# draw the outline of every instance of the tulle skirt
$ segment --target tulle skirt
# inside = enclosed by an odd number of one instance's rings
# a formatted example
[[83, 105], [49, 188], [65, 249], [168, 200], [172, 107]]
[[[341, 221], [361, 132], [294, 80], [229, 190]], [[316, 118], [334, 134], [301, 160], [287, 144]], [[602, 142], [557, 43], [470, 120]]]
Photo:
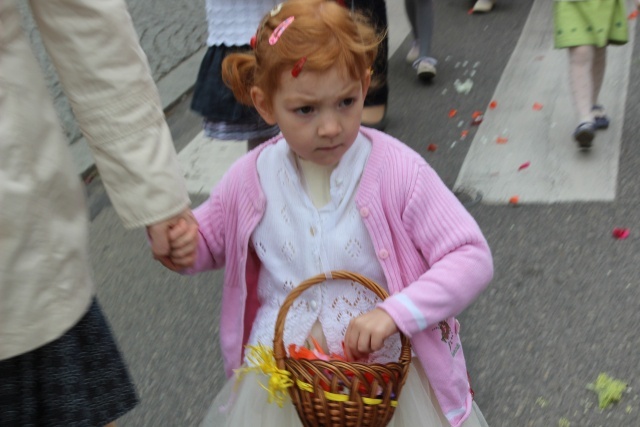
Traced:
[[[272, 427], [290, 426], [301, 427], [302, 424], [290, 399], [285, 401], [283, 407], [268, 402], [268, 393], [259, 383], [267, 384], [269, 378], [255, 373], [247, 373], [239, 382], [234, 378], [230, 379], [216, 397], [200, 427]], [[388, 427], [451, 427], [442, 412], [427, 378], [418, 360], [414, 358], [411, 365], [406, 382], [403, 388], [398, 405]], [[480, 410], [474, 402], [471, 414], [461, 427], [489, 427]]]

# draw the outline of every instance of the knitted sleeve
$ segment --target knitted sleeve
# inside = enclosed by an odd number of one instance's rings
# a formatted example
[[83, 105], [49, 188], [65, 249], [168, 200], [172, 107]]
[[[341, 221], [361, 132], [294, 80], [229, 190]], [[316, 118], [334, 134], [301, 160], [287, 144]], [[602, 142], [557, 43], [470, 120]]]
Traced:
[[403, 214], [404, 226], [414, 245], [421, 253], [429, 267], [420, 277], [401, 291], [386, 300], [379, 306], [391, 315], [400, 330], [409, 337], [416, 333], [449, 317], [457, 315], [469, 305], [489, 283], [493, 274], [493, 264], [490, 249], [476, 222], [441, 180], [432, 168], [426, 164], [419, 167], [417, 179], [413, 181], [413, 188]]

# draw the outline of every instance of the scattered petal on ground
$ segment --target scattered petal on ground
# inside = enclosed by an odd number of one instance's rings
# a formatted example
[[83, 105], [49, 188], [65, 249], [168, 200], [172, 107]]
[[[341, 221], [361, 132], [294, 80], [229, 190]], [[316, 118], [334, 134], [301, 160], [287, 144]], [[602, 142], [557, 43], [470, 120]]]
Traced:
[[635, 10], [629, 14], [628, 19], [631, 20], [637, 18], [639, 12], [637, 11], [639, 10]]
[[427, 150], [427, 151], [431, 152], [435, 152], [437, 150], [438, 146], [435, 144], [432, 143], [428, 145]]
[[534, 103], [532, 108], [536, 111], [540, 111], [543, 107], [543, 105], [539, 103], [535, 102], [537, 103]]
[[508, 142], [508, 138], [506, 137], [497, 137], [496, 142], [499, 144], [504, 144]]
[[481, 114], [473, 118], [471, 124], [472, 125], [476, 126], [482, 123], [483, 119], [483, 115]]
[[517, 195], [513, 195], [509, 200], [509, 204], [513, 205], [517, 205], [519, 202], [519, 196]]
[[544, 407], [548, 406], [548, 402], [546, 399], [542, 397], [538, 397], [536, 401], [536, 404], [540, 406], [542, 408], [546, 408]]
[[570, 422], [567, 418], [563, 417], [558, 421], [558, 427], [570, 427], [571, 423]]
[[454, 86], [457, 92], [460, 93], [468, 94], [471, 90], [473, 86], [473, 81], [470, 79], [465, 80], [467, 81], [462, 82], [458, 79], [457, 78], [454, 82]]
[[448, 114], [450, 119], [451, 118], [452, 118], [456, 116], [457, 114], [457, 110], [455, 109], [451, 109]]
[[630, 229], [628, 228], [614, 228], [612, 234], [614, 238], [622, 240], [628, 238], [630, 234]]
[[529, 167], [530, 166], [530, 162], [528, 161], [526, 162], [525, 162], [519, 166], [518, 171], [520, 171]]
[[627, 387], [627, 384], [621, 381], [608, 376], [606, 373], [600, 373], [596, 379], [595, 383], [587, 385], [587, 389], [594, 391], [598, 396], [599, 406], [601, 409], [605, 409], [612, 404], [620, 401], [623, 393]]
[[461, 132], [461, 138], [463, 139], [467, 137], [469, 132], [468, 130], [464, 130], [462, 131]]
[[496, 103], [498, 102], [494, 100], [490, 102], [489, 107], [490, 109], [494, 109], [497, 108], [498, 103]]
[[483, 112], [481, 111], [474, 111], [472, 114], [472, 118], [475, 119], [482, 116], [483, 114]]

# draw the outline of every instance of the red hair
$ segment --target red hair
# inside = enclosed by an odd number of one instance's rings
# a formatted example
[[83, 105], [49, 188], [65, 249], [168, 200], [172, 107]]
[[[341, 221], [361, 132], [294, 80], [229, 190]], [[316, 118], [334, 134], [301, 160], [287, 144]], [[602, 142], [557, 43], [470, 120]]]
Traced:
[[[269, 106], [279, 86], [282, 73], [293, 69], [296, 63], [302, 58], [307, 58], [301, 71], [325, 71], [336, 65], [347, 75], [355, 80], [364, 81], [375, 59], [379, 44], [382, 38], [362, 15], [351, 11], [331, 0], [290, 0], [281, 4], [281, 10], [273, 16], [268, 12], [258, 29], [254, 51], [227, 55], [222, 64], [222, 74], [224, 82], [230, 87], [239, 102], [248, 105], [252, 105], [250, 90], [254, 85], [262, 90]], [[294, 17], [293, 21], [286, 29], [275, 44], [270, 45], [269, 38], [277, 26], [288, 17]]]

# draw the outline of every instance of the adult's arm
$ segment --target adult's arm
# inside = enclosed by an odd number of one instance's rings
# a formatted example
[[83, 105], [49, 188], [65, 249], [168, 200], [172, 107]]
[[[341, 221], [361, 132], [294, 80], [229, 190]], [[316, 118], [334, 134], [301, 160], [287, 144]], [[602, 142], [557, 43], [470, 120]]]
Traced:
[[29, 0], [32, 12], [40, 30], [45, 47], [58, 73], [59, 79], [68, 98], [80, 127], [92, 151], [100, 174], [113, 205], [127, 228], [152, 225], [166, 221], [177, 221], [177, 217], [186, 215], [189, 200], [169, 129], [164, 116], [157, 90], [126, 6], [123, 0]]

